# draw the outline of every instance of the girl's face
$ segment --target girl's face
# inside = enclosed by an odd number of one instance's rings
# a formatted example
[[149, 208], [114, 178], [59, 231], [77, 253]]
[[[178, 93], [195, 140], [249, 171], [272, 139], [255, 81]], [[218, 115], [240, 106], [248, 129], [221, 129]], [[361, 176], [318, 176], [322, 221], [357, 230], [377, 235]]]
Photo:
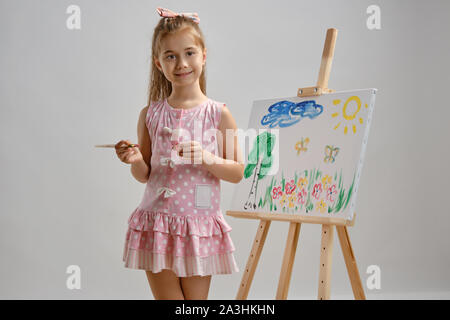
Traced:
[[166, 36], [162, 41], [160, 54], [158, 58], [155, 58], [155, 64], [160, 71], [164, 73], [165, 77], [175, 86], [185, 86], [195, 83], [200, 78], [206, 59], [206, 48], [202, 51], [201, 47], [197, 46], [192, 35], [190, 33], [188, 28], [183, 30]]

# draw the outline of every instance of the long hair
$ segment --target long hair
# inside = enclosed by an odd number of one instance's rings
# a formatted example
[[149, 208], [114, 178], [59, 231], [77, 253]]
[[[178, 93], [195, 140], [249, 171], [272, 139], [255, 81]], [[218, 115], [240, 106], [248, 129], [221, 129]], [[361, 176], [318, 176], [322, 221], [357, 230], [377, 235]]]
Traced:
[[[152, 41], [152, 50], [149, 87], [149, 91], [148, 106], [150, 106], [152, 101], [158, 101], [169, 97], [172, 91], [172, 84], [167, 80], [162, 71], [157, 68], [154, 60], [159, 56], [161, 48], [161, 43], [165, 36], [172, 34], [185, 29], [189, 29], [195, 40], [197, 45], [199, 45], [204, 51], [205, 45], [204, 36], [197, 23], [196, 23], [189, 18], [182, 16], [178, 16], [173, 18], [161, 18], [154, 30]], [[206, 62], [199, 79], [200, 90], [206, 95], [206, 80], [205, 76]]]

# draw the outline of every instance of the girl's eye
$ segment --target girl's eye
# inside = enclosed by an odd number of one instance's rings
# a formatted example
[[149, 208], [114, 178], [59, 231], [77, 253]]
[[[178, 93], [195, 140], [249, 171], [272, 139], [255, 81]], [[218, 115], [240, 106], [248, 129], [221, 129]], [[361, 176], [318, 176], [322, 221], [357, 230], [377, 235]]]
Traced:
[[[194, 55], [196, 53], [192, 51], [188, 51], [187, 54], [190, 56]], [[165, 58], [170, 59], [172, 58], [170, 57], [175, 57], [175, 55], [169, 55]]]

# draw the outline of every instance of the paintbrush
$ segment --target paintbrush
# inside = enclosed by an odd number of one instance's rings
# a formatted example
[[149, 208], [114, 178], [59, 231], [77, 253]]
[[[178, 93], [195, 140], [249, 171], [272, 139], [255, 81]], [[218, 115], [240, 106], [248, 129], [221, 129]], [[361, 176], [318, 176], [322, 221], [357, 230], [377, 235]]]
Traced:
[[[115, 148], [115, 144], [105, 144], [101, 145], [95, 145], [95, 147], [106, 148]], [[122, 148], [125, 147], [139, 147], [139, 145], [137, 144], [129, 144], [126, 146], [122, 146]]]

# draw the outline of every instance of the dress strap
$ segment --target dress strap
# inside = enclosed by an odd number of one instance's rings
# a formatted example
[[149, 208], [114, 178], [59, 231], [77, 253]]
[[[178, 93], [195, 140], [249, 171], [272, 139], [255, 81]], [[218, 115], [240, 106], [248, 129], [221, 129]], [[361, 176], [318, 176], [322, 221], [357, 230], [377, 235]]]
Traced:
[[163, 100], [159, 101], [152, 101], [148, 107], [148, 108], [145, 121], [146, 121], [147, 127], [150, 128], [150, 124], [153, 118], [155, 113], [159, 108], [162, 103]]
[[214, 126], [217, 130], [219, 128], [221, 117], [223, 108], [224, 106], [225, 108], [226, 104], [221, 102], [216, 102], [214, 105], [213, 110], [214, 114], [213, 115], [214, 122]]

